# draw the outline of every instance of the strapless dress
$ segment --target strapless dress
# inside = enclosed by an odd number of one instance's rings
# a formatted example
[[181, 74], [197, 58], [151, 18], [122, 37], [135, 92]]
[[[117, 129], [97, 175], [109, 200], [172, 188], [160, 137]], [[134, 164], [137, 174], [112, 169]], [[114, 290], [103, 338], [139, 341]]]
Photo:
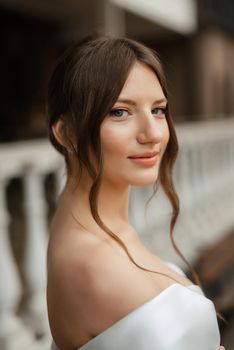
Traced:
[[[98, 335], [76, 350], [219, 350], [220, 342], [220, 334], [215, 309], [213, 302], [204, 295], [200, 287], [195, 285], [184, 286], [178, 283], [174, 283], [158, 295], [148, 301], [135, 309], [122, 318]], [[177, 272], [184, 276], [183, 271], [177, 266], [171, 263], [167, 264]], [[59, 350], [53, 342], [51, 350]]]

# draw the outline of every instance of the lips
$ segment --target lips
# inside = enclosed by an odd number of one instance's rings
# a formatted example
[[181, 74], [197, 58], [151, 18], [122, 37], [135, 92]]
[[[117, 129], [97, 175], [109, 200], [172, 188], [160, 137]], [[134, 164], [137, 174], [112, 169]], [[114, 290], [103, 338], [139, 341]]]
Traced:
[[158, 152], [154, 151], [156, 152], [147, 152], [139, 154], [134, 155], [127, 158], [133, 159], [144, 158], [150, 158], [154, 157], [158, 154], [160, 153]]
[[147, 152], [139, 154], [136, 154], [132, 156], [128, 157], [131, 162], [135, 164], [135, 166], [143, 168], [149, 168], [154, 167], [156, 163], [158, 163], [159, 160], [157, 155], [160, 153], [155, 151], [153, 152]]

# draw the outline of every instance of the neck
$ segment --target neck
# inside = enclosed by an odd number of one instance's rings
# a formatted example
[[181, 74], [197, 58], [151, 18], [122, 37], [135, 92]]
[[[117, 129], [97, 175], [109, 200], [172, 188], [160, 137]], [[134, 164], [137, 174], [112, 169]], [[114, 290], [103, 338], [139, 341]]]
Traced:
[[[129, 186], [125, 185], [117, 185], [104, 180], [100, 186], [97, 201], [98, 214], [105, 225], [114, 232], [119, 230], [123, 227], [130, 227], [128, 215], [129, 209]], [[75, 187], [72, 179], [68, 179], [66, 186], [61, 196], [61, 200], [65, 199], [66, 204], [66, 208], [69, 208], [75, 218], [84, 226], [88, 229], [100, 229], [100, 228], [95, 221], [91, 213], [89, 202], [89, 194], [91, 186], [91, 182], [87, 176], [80, 180], [80, 183]]]

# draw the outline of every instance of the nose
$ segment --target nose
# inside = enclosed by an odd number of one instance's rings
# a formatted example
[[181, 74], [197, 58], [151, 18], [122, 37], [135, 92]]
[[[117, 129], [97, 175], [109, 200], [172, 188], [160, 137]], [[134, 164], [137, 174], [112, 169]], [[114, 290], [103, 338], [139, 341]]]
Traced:
[[139, 122], [139, 126], [137, 135], [137, 139], [139, 143], [158, 143], [162, 141], [163, 137], [163, 129], [161, 123], [157, 121], [155, 117], [151, 114], [145, 113], [144, 115], [142, 114], [140, 119]]

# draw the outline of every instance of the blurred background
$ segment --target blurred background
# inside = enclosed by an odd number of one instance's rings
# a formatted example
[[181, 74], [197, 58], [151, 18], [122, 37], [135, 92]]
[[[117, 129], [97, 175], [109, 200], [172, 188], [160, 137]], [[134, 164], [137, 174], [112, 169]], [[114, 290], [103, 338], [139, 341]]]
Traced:
[[[180, 249], [200, 275], [206, 293], [214, 302], [218, 310], [229, 323], [220, 322], [222, 344], [229, 350], [234, 349], [234, 68], [234, 2], [229, 0], [42, 0], [0, 0], [0, 43], [1, 47], [0, 62], [1, 75], [0, 94], [1, 107], [0, 148], [0, 350], [49, 349], [51, 338], [48, 326], [45, 295], [46, 285], [46, 249], [48, 238], [48, 223], [56, 205], [56, 200], [64, 179], [63, 161], [47, 141], [45, 110], [45, 99], [48, 80], [56, 59], [61, 52], [74, 41], [93, 34], [105, 34], [113, 36], [127, 36], [141, 41], [153, 48], [159, 53], [167, 76], [170, 93], [169, 101], [178, 136], [180, 149], [173, 176], [181, 202], [181, 212], [175, 228], [174, 237]], [[169, 226], [171, 209], [161, 189], [148, 207], [145, 221], [144, 216], [145, 204], [151, 193], [152, 188], [133, 188], [131, 195], [130, 209], [132, 222], [150, 249], [163, 258], [176, 263], [186, 270], [185, 266], [172, 248], [169, 237]]]

